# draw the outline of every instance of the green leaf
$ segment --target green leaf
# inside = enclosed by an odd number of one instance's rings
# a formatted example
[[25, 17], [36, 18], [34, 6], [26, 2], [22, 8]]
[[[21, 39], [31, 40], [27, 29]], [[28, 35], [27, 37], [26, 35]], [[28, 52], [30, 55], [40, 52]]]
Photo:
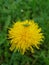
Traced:
[[3, 33], [0, 33], [0, 45], [3, 44], [6, 39], [6, 35], [3, 31]]
[[5, 32], [7, 30], [9, 25], [11, 22], [11, 16], [8, 16], [7, 20], [5, 21], [4, 30]]

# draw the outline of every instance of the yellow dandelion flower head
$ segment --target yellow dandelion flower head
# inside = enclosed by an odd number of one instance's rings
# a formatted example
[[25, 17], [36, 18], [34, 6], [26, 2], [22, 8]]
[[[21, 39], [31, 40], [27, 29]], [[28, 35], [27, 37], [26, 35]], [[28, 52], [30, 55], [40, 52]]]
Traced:
[[25, 21], [19, 22], [14, 23], [13, 27], [9, 29], [9, 34], [8, 34], [10, 41], [11, 46], [10, 49], [11, 51], [16, 50], [20, 51], [23, 55], [27, 50], [30, 50], [31, 52], [35, 52], [34, 51], [33, 47], [36, 47], [38, 50], [39, 48], [38, 44], [39, 46], [41, 42], [41, 40], [42, 42], [44, 37], [42, 31], [41, 33], [41, 28], [39, 28], [38, 24], [33, 21], [34, 20], [28, 20], [30, 21], [26, 20]]

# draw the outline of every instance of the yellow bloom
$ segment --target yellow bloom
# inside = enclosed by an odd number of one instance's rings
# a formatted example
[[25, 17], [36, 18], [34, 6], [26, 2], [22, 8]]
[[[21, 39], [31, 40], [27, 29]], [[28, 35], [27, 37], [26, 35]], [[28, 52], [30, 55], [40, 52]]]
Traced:
[[13, 51], [13, 50], [17, 50], [21, 52], [23, 54], [28, 50], [29, 50], [33, 53], [34, 52], [33, 47], [36, 47], [38, 50], [39, 48], [38, 44], [39, 46], [41, 42], [39, 41], [43, 41], [44, 35], [43, 37], [43, 33], [41, 33], [41, 28], [39, 28], [38, 24], [33, 21], [34, 20], [28, 20], [30, 21], [26, 20], [22, 22], [18, 22], [14, 23], [13, 27], [9, 29], [9, 35], [8, 35], [10, 40], [12, 41], [10, 42], [11, 44], [10, 50]]

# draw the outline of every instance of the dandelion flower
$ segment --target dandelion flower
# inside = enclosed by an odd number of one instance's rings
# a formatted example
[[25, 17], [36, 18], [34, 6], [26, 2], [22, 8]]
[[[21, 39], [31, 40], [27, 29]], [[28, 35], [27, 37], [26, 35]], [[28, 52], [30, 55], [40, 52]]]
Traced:
[[28, 20], [30, 21], [26, 20], [25, 21], [19, 22], [19, 21], [13, 24], [12, 28], [9, 29], [9, 34], [8, 34], [10, 41], [11, 46], [10, 49], [11, 51], [16, 50], [17, 50], [23, 54], [28, 50], [30, 50], [33, 54], [34, 50], [34, 48], [35, 46], [38, 50], [39, 48], [40, 43], [41, 45], [41, 40], [42, 42], [44, 37], [42, 31], [41, 33], [41, 28], [39, 28], [38, 24], [33, 21], [34, 20]]

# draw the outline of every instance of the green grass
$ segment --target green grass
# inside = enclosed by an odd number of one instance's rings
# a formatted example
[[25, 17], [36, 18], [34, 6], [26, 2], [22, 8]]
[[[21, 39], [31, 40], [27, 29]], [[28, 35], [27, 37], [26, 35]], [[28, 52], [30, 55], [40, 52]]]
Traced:
[[[0, 65], [49, 65], [49, 0], [0, 0]], [[14, 21], [15, 22], [19, 20], [26, 20], [27, 18], [28, 20], [31, 19], [32, 19], [39, 24], [40, 28], [41, 27], [45, 37], [44, 41], [40, 47], [40, 50], [35, 49], [35, 53], [33, 54], [32, 54], [29, 52], [28, 52], [24, 55], [22, 55], [19, 53], [18, 52], [14, 53], [9, 50], [10, 46], [9, 41], [7, 37], [8, 32], [8, 28], [10, 28]]]

